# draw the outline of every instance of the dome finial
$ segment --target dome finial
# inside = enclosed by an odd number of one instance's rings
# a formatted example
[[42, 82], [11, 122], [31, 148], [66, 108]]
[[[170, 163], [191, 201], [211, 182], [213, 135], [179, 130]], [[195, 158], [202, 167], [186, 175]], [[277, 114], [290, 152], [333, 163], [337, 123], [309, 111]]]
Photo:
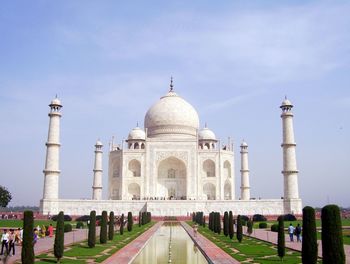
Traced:
[[170, 84], [170, 88], [169, 92], [173, 92], [173, 77], [171, 76]]
[[137, 127], [139, 127], [139, 124], [137, 120], [136, 128]]
[[205, 122], [205, 128], [207, 128], [207, 122]]

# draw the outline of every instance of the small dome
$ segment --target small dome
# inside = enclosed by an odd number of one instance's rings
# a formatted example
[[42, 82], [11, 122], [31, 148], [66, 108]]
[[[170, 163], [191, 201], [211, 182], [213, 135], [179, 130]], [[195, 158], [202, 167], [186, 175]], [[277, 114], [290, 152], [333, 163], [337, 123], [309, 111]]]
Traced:
[[139, 127], [135, 127], [137, 128], [132, 129], [129, 134], [128, 136], [128, 140], [145, 140], [146, 136], [145, 132]]
[[192, 105], [176, 94], [174, 91], [170, 90], [170, 91], [152, 106], [150, 107], [145, 116], [144, 122], [145, 126], [148, 130], [148, 136], [153, 137], [195, 137], [199, 126], [199, 117], [197, 112]]
[[284, 99], [281, 105], [281, 107], [290, 106], [292, 107], [293, 106], [291, 102], [286, 98], [285, 97], [285, 101]]
[[99, 140], [98, 139], [95, 145], [96, 146], [103, 146], [102, 142]]
[[206, 127], [201, 130], [200, 129], [198, 136], [200, 141], [201, 140], [216, 140], [216, 137], [213, 131], [212, 131]]
[[248, 147], [248, 144], [243, 140], [241, 144], [241, 147]]
[[61, 102], [57, 97], [55, 98], [51, 101], [50, 106], [62, 106], [61, 103]]

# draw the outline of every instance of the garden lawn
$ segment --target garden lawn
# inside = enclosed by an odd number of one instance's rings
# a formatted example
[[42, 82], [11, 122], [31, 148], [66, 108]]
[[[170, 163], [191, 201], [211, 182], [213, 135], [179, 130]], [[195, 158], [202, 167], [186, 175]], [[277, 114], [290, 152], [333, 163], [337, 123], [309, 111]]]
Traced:
[[[302, 220], [299, 220], [295, 221], [284, 221], [285, 228], [286, 228], [292, 223], [294, 227], [296, 227], [298, 223], [302, 226]], [[342, 219], [342, 226], [350, 226], [350, 219]], [[277, 219], [276, 221], [266, 221], [268, 228], [272, 225], [274, 224], [278, 224], [278, 223]], [[320, 219], [316, 219], [316, 225], [317, 227], [321, 227], [321, 221]], [[258, 228], [260, 222], [254, 222], [254, 228]]]
[[[64, 264], [75, 263], [99, 263], [103, 261], [112, 255], [127, 244], [129, 243], [140, 235], [154, 225], [154, 221], [143, 226], [139, 227], [138, 224], [134, 224], [132, 231], [129, 232], [126, 230], [123, 235], [119, 235], [119, 231], [115, 233], [113, 241], [108, 240], [106, 244], [99, 244], [99, 237], [96, 238], [96, 246], [93, 248], [89, 248], [86, 241], [73, 245], [65, 247], [64, 256], [60, 262]], [[49, 254], [42, 254], [36, 257], [36, 263], [56, 263], [56, 260], [52, 252], [47, 253]]]
[[[5, 228], [22, 228], [23, 226], [23, 220], [17, 219], [12, 219], [8, 220], [0, 220], [0, 227]], [[56, 227], [56, 222], [52, 220], [34, 220], [34, 227], [36, 227], [39, 225], [41, 228], [43, 225], [48, 226], [51, 224], [55, 227]], [[72, 221], [65, 221], [65, 224], [69, 223], [73, 225], [74, 228], [78, 222]], [[84, 223], [84, 228], [88, 227], [87, 226], [85, 222]]]
[[[249, 261], [249, 263], [259, 263], [264, 264], [277, 263], [281, 263], [281, 261], [277, 254], [277, 249], [275, 245], [249, 237], [245, 236], [240, 244], [235, 237], [231, 240], [229, 237], [225, 237], [221, 231], [220, 235], [216, 234], [208, 229], [207, 227], [199, 227], [199, 232], [218, 246], [235, 259], [241, 262], [245, 261]], [[283, 264], [294, 264], [301, 263], [301, 256], [300, 252], [290, 250], [286, 248], [286, 255], [283, 260]], [[189, 222], [190, 226], [193, 223]]]

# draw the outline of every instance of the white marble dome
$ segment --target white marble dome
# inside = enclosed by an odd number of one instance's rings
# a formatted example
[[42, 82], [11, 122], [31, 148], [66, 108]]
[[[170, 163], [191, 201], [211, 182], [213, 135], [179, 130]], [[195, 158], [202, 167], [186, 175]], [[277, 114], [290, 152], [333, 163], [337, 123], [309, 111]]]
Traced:
[[213, 131], [206, 127], [199, 131], [199, 132], [198, 136], [199, 140], [216, 140], [216, 137]]
[[131, 130], [128, 136], [128, 140], [145, 140], [146, 136], [145, 132], [139, 127], [135, 127], [135, 128]]
[[199, 117], [197, 112], [192, 105], [179, 96], [173, 91], [169, 91], [166, 95], [160, 98], [160, 100], [150, 107], [145, 116], [144, 122], [147, 133], [149, 137], [196, 137], [196, 134], [199, 127]]

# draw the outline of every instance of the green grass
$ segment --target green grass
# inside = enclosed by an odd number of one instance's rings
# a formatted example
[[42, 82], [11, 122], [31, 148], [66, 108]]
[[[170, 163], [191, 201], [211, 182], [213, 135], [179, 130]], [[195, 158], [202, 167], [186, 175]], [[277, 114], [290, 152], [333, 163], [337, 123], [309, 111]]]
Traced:
[[[286, 228], [292, 223], [294, 227], [297, 226], [298, 222], [301, 226], [302, 224], [302, 220], [298, 220], [296, 221], [284, 221], [285, 228]], [[350, 226], [350, 219], [342, 219], [342, 226]], [[279, 224], [278, 223], [277, 219], [276, 221], [266, 221], [267, 225], [268, 223], [268, 229], [271, 225], [275, 224]], [[321, 227], [321, 221], [320, 219], [316, 219], [316, 225], [317, 227]], [[258, 226], [260, 222], [254, 222], [254, 228], [258, 228]]]
[[[96, 239], [96, 246], [93, 248], [89, 248], [86, 241], [70, 246], [65, 250], [63, 259], [62, 259], [61, 263], [86, 263], [92, 260], [96, 263], [100, 263], [119, 250], [136, 238], [155, 224], [152, 222], [140, 227], [136, 224], [133, 226], [133, 230], [129, 232], [125, 230], [123, 235], [120, 235], [119, 232], [115, 233], [113, 241], [109, 241], [105, 244], [100, 244], [98, 236]], [[34, 263], [40, 263], [44, 264], [51, 263], [56, 263], [55, 258], [51, 256], [52, 252], [47, 253], [49, 254], [43, 254], [36, 256], [37, 261]]]
[[[22, 228], [23, 226], [23, 220], [18, 220], [20, 219], [14, 220], [16, 219], [12, 219], [10, 220], [0, 220], [0, 227], [15, 228]], [[36, 227], [39, 225], [41, 228], [43, 225], [47, 226], [51, 224], [55, 227], [56, 226], [56, 222], [52, 220], [34, 220], [34, 227]], [[75, 227], [77, 223], [76, 221], [67, 221], [64, 223], [69, 223], [73, 225], [73, 227]], [[84, 224], [84, 228], [87, 228], [87, 226], [85, 222]]]
[[[214, 233], [207, 228], [199, 227], [199, 232], [218, 246], [235, 259], [242, 262], [250, 259], [252, 264], [253, 263], [269, 264], [274, 263], [281, 262], [280, 258], [277, 255], [277, 250], [276, 246], [270, 243], [258, 240], [254, 238], [245, 236], [240, 244], [236, 238], [230, 239], [229, 237], [225, 237], [222, 233], [219, 235]], [[286, 248], [286, 255], [283, 260], [283, 263], [288, 264], [292, 264], [301, 263], [301, 256], [300, 252], [290, 250]], [[187, 222], [191, 225], [193, 223]]]

